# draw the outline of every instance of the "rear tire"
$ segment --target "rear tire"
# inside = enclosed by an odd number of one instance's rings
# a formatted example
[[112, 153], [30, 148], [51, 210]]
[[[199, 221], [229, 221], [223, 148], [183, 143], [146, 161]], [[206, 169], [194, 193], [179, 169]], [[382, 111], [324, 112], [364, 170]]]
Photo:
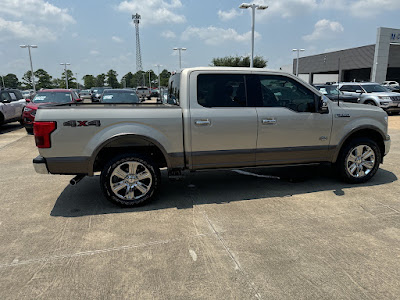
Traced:
[[371, 100], [367, 100], [369, 101], [363, 102], [367, 105], [369, 105], [376, 106], [375, 102]]
[[363, 137], [356, 138], [346, 143], [340, 152], [336, 164], [336, 168], [341, 179], [349, 183], [362, 183], [371, 179], [378, 170], [382, 155], [379, 147], [375, 141], [369, 138]]
[[159, 169], [155, 163], [149, 158], [139, 154], [131, 153], [127, 153], [118, 156], [110, 160], [104, 167], [101, 173], [100, 182], [102, 190], [107, 199], [114, 204], [124, 207], [132, 207], [140, 205], [152, 199], [156, 193], [159, 187], [161, 178]]

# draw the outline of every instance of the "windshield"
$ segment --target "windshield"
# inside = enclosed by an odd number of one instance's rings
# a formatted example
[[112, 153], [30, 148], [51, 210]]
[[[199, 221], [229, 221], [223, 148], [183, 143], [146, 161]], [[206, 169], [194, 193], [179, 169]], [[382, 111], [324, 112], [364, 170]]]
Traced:
[[139, 99], [136, 94], [135, 92], [131, 91], [128, 92], [124, 91], [122, 92], [114, 91], [112, 92], [106, 92], [103, 94], [102, 101], [104, 103], [140, 103]]
[[32, 101], [34, 103], [67, 103], [72, 101], [71, 93], [67, 92], [39, 92], [34, 98]]
[[336, 95], [341, 94], [337, 88], [336, 86], [321, 86], [317, 87], [320, 92], [325, 95]]
[[387, 92], [387, 90], [383, 87], [380, 85], [376, 84], [372, 84], [370, 85], [362, 85], [362, 86], [366, 91], [367, 93], [380, 92]]

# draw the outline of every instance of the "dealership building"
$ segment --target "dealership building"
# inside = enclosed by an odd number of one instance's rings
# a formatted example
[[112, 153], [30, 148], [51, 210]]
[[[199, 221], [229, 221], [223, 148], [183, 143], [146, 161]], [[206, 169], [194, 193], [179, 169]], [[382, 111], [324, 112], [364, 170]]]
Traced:
[[[394, 80], [400, 82], [400, 29], [395, 29], [381, 27], [377, 29], [377, 37], [376, 44], [364, 46], [332, 52], [309, 56], [299, 58], [299, 77], [311, 83], [323, 83], [329, 81], [369, 81], [381, 83], [386, 80]], [[293, 60], [293, 73], [296, 74], [297, 59]]]

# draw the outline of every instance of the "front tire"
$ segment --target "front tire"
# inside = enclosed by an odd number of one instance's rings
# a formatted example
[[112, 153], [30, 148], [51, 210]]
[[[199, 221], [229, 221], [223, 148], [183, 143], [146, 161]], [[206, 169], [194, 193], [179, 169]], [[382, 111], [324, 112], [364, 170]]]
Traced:
[[381, 152], [379, 147], [374, 140], [362, 137], [360, 138], [356, 138], [347, 143], [342, 149], [337, 160], [336, 165], [339, 175], [344, 182], [355, 183], [362, 183], [368, 181], [374, 176], [378, 169], [381, 161]]
[[124, 207], [131, 207], [139, 205], [151, 200], [153, 198], [159, 187], [161, 178], [159, 169], [153, 161], [148, 157], [137, 154], [123, 154], [112, 159], [105, 165], [101, 173], [100, 182], [102, 190], [107, 199], [114, 204]]

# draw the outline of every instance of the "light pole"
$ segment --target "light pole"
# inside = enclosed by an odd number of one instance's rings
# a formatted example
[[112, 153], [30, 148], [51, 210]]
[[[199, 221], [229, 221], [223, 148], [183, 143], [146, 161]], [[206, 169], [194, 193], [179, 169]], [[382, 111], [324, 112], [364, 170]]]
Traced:
[[251, 37], [252, 41], [251, 53], [250, 68], [254, 67], [253, 66], [254, 56], [254, 39], [255, 21], [255, 9], [262, 10], [264, 10], [268, 8], [268, 6], [258, 5], [253, 3], [253, 4], [246, 3], [242, 3], [239, 7], [239, 8], [244, 9], [251, 8], [252, 10], [252, 25], [251, 29], [252, 31]]
[[36, 45], [20, 45], [21, 48], [28, 48], [29, 56], [30, 60], [31, 74], [32, 85], [35, 92], [36, 92], [35, 81], [33, 70], [32, 60], [31, 55], [31, 48], [38, 48], [38, 46]]
[[79, 89], [78, 75], [78, 74], [79, 73], [75, 73], [76, 77], [77, 88], [75, 89]]
[[65, 74], [66, 88], [67, 90], [68, 88], [68, 76], [67, 69], [67, 65], [70, 65], [70, 63], [60, 63], [60, 65], [64, 65]]
[[4, 77], [5, 76], [0, 75], [2, 78], [3, 88], [5, 88]]
[[185, 51], [188, 49], [181, 47], [176, 47], [172, 49], [174, 50], [178, 50], [179, 52], [179, 71], [182, 67], [181, 66], [181, 51]]
[[299, 55], [300, 51], [305, 51], [305, 49], [292, 49], [293, 52], [297, 52], [297, 56], [296, 67], [296, 76], [298, 76], [299, 66]]
[[158, 84], [159, 96], [161, 99], [161, 95], [160, 82], [160, 67], [163, 65], [158, 64], [154, 65], [158, 68]]

